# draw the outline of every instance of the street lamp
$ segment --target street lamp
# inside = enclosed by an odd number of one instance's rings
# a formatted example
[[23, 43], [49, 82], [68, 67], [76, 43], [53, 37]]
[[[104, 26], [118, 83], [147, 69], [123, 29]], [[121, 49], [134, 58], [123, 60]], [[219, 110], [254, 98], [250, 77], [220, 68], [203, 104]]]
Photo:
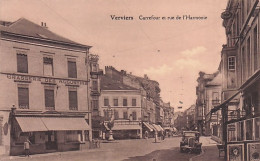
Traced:
[[114, 140], [113, 135], [112, 129], [114, 125], [114, 123], [112, 119], [113, 114], [113, 110], [109, 104], [108, 106], [107, 113], [109, 120], [107, 124], [109, 129], [109, 136], [108, 141], [113, 141]]

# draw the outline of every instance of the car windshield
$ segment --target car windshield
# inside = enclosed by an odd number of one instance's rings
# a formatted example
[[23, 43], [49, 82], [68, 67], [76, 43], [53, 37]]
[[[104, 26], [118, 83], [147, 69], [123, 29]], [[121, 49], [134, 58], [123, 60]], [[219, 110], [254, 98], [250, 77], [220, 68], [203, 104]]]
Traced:
[[196, 135], [196, 133], [192, 133], [188, 132], [190, 133], [184, 133], [184, 136], [193, 137], [197, 136]]

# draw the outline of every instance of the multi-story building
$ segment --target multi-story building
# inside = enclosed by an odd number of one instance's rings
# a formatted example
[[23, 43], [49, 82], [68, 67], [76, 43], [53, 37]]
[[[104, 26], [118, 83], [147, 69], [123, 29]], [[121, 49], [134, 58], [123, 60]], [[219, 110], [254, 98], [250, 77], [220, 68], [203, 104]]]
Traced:
[[101, 78], [101, 87], [100, 106], [99, 110], [101, 114], [105, 119], [105, 126], [108, 121], [114, 121], [114, 126], [112, 127], [113, 135], [115, 139], [136, 138], [141, 138], [142, 136], [141, 108], [141, 90], [126, 85], [116, 79], [112, 78], [106, 74]]
[[43, 26], [41, 26], [22, 18], [14, 22], [7, 22], [1, 21], [0, 26], [0, 87], [1, 91], [0, 100], [0, 153], [15, 155], [23, 154], [24, 149], [23, 144], [27, 137], [32, 143], [30, 153], [41, 153], [57, 151], [63, 151], [79, 149], [87, 145], [86, 140], [91, 139], [91, 126], [87, 125], [90, 120], [88, 102], [89, 94], [89, 88], [88, 55], [90, 46], [80, 44], [57, 35], [46, 28], [46, 23], [42, 23]]
[[198, 84], [196, 88], [196, 93], [197, 97], [196, 102], [195, 115], [195, 119], [197, 130], [199, 131], [201, 135], [204, 135], [205, 133], [205, 102], [206, 98], [205, 93], [205, 86], [207, 82], [212, 80], [214, 78], [214, 74], [207, 74], [203, 72], [199, 72], [199, 76], [197, 80]]
[[101, 75], [103, 75], [103, 69], [102, 71], [99, 67], [99, 56], [94, 54], [90, 54], [89, 57], [90, 76], [90, 99], [91, 115], [92, 117], [91, 121], [92, 128], [93, 138], [99, 138], [101, 134], [102, 124], [102, 118], [100, 117], [99, 106], [100, 88], [100, 83]]
[[223, 26], [225, 27], [227, 42], [223, 47], [221, 55], [221, 62], [220, 64], [222, 76], [222, 103], [211, 111], [213, 112], [221, 110], [222, 114], [223, 130], [223, 143], [225, 146], [226, 158], [229, 160], [235, 156], [241, 160], [250, 160], [259, 159], [260, 143], [259, 144], [260, 136], [260, 118], [259, 89], [260, 85], [259, 80], [260, 75], [259, 50], [259, 31], [260, 27], [259, 6], [260, 8], [259, 0], [241, 0], [237, 1], [229, 0], [226, 9], [221, 16], [223, 19]]
[[204, 108], [205, 114], [205, 135], [213, 135], [219, 137], [220, 137], [220, 123], [221, 113], [219, 112], [217, 112], [213, 114], [211, 114], [211, 109], [215, 108], [214, 107], [219, 105], [221, 100], [221, 75], [217, 72], [212, 80], [207, 82], [205, 86], [205, 110]]

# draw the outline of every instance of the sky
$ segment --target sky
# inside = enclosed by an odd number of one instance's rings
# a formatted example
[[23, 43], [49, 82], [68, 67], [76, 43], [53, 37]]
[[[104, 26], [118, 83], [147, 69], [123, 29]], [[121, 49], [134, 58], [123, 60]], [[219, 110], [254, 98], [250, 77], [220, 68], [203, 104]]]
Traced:
[[[161, 89], [161, 97], [164, 102], [170, 102], [175, 109], [183, 111], [196, 102], [196, 89], [198, 74], [200, 70], [210, 74], [217, 71], [220, 60], [222, 45], [226, 43], [225, 33], [220, 16], [227, 4], [227, 0], [119, 0], [36, 0], [0, 0], [0, 20], [15, 21], [22, 17], [39, 24], [46, 22], [48, 29], [62, 36], [83, 44], [92, 46], [90, 53], [100, 55], [100, 66], [103, 70], [105, 66], [113, 66], [119, 70], [125, 70], [129, 73], [139, 76], [147, 74], [150, 79], [158, 81]], [[183, 19], [184, 14], [191, 17], [206, 17], [206, 19], [199, 20]], [[133, 17], [133, 20], [117, 20], [110, 18], [114, 15], [117, 17]], [[138, 17], [153, 17], [160, 17], [152, 20], [140, 18]], [[178, 109], [177, 106], [182, 106], [182, 109]]]

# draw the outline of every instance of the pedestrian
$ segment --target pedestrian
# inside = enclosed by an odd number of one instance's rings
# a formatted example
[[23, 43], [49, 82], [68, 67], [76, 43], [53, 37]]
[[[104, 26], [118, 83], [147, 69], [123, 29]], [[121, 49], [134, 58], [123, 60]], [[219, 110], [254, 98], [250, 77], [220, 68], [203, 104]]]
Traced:
[[145, 139], [148, 139], [148, 131], [145, 131]]
[[28, 138], [27, 137], [24, 143], [25, 157], [28, 156], [29, 158], [30, 154], [30, 144], [32, 144]]

